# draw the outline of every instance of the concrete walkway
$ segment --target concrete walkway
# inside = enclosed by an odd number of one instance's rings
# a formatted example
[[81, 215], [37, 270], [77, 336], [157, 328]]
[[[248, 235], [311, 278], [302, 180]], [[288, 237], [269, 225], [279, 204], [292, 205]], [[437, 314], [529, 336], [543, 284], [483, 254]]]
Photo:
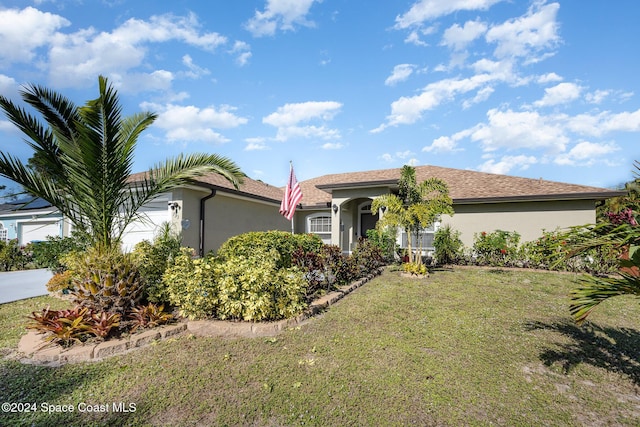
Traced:
[[6, 272], [0, 272], [0, 304], [14, 301], [48, 294], [46, 284], [53, 275], [48, 269], [35, 269], [29, 270]]

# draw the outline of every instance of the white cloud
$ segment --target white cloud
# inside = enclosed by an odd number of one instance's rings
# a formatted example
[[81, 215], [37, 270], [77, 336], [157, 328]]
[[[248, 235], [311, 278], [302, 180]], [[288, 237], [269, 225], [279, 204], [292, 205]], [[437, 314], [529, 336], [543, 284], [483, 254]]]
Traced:
[[495, 90], [491, 87], [485, 87], [480, 89], [472, 99], [465, 100], [463, 103], [463, 109], [467, 109], [474, 105], [487, 100]]
[[3, 74], [0, 74], [0, 94], [16, 102], [19, 97], [19, 86], [15, 79], [11, 77], [7, 76]]
[[343, 104], [333, 101], [307, 101], [309, 102], [287, 104], [277, 109], [277, 111], [263, 118], [263, 123], [269, 124], [273, 126], [288, 126], [297, 124], [301, 122], [305, 122], [313, 119], [330, 120], [336, 115]]
[[312, 5], [316, 2], [320, 2], [322, 0], [267, 0], [264, 11], [256, 11], [254, 16], [245, 24], [245, 28], [252, 33], [255, 37], [270, 36], [274, 35], [278, 30], [283, 31], [290, 31], [295, 29], [296, 25], [311, 27], [315, 25], [312, 21], [307, 20], [307, 16]]
[[58, 29], [71, 25], [69, 21], [63, 17], [46, 12], [42, 12], [32, 7], [28, 7], [22, 10], [14, 9], [0, 10], [0, 46], [0, 61], [30, 62], [36, 57], [35, 49], [44, 46], [48, 46]]
[[462, 50], [471, 42], [486, 32], [488, 26], [484, 23], [479, 21], [467, 21], [462, 28], [457, 23], [445, 30], [441, 44], [446, 46], [454, 50]]
[[423, 22], [431, 20], [463, 10], [486, 10], [496, 3], [503, 0], [449, 0], [445, 1], [441, 0], [419, 0], [411, 6], [410, 10], [404, 14], [396, 17], [396, 21], [395, 28], [402, 29], [422, 24]]
[[264, 138], [246, 138], [245, 141], [247, 144], [244, 149], [244, 151], [260, 151], [269, 150], [270, 148], [265, 142]]
[[384, 161], [390, 163], [401, 161], [404, 161], [405, 164], [410, 164], [406, 162], [412, 162], [417, 165], [419, 162], [417, 159], [410, 157], [416, 154], [410, 150], [406, 150], [400, 152], [390, 153], [386, 153], [382, 154], [379, 158]]
[[553, 72], [538, 76], [536, 80], [538, 84], [544, 84], [561, 81], [563, 80], [563, 78], [557, 74]]
[[322, 148], [326, 150], [336, 150], [344, 148], [344, 145], [341, 143], [326, 143], [322, 145]]
[[497, 174], [508, 174], [512, 169], [516, 168], [520, 170], [526, 170], [532, 165], [538, 163], [537, 159], [532, 156], [519, 155], [517, 156], [503, 156], [497, 163], [494, 159], [490, 159], [478, 166], [478, 171]]
[[400, 64], [395, 66], [393, 70], [391, 75], [385, 80], [385, 85], [389, 86], [393, 86], [398, 83], [407, 80], [412, 74], [416, 67], [414, 64]]
[[198, 78], [205, 75], [209, 75], [211, 73], [208, 69], [197, 66], [193, 61], [192, 57], [189, 55], [184, 55], [182, 58], [182, 63], [190, 70], [185, 74], [191, 78]]
[[518, 149], [542, 149], [552, 152], [563, 152], [569, 139], [566, 135], [562, 126], [551, 118], [541, 115], [537, 112], [515, 112], [511, 110], [501, 111], [496, 109], [492, 109], [487, 112], [488, 122], [479, 124], [470, 131], [470, 136], [473, 141], [479, 141], [485, 151], [495, 151], [499, 149], [513, 150]]
[[601, 136], [613, 132], [640, 132], [640, 109], [630, 112], [612, 113], [608, 111], [592, 114], [586, 113], [573, 116], [559, 116], [565, 122], [568, 129], [579, 134], [591, 136]]
[[583, 88], [575, 83], [564, 82], [550, 88], [545, 88], [545, 94], [541, 100], [534, 102], [534, 105], [540, 107], [552, 106], [560, 104], [565, 104], [578, 99]]
[[[94, 28], [83, 29], [71, 34], [57, 33], [52, 39], [52, 45], [49, 53], [51, 81], [58, 87], [87, 86], [94, 83], [95, 75], [102, 74], [111, 77], [120, 76], [122, 81], [128, 80], [132, 69], [142, 66], [147, 56], [147, 44], [179, 41], [210, 52], [227, 42], [227, 38], [215, 32], [200, 33], [199, 24], [195, 15], [191, 14], [184, 17], [169, 15], [153, 16], [147, 21], [136, 19], [130, 19], [111, 32], [97, 32]], [[149, 78], [150, 82], [146, 83], [145, 89], [166, 90], [166, 80], [153, 79], [153, 72], [137, 72], [142, 79]], [[153, 82], [159, 83], [159, 86], [152, 86]]]
[[319, 126], [309, 125], [307, 126], [286, 126], [280, 127], [279, 126], [275, 140], [284, 142], [290, 139], [301, 138], [309, 139], [314, 138], [322, 139], [326, 140], [331, 139], [339, 139], [341, 136], [340, 132], [336, 129], [332, 129], [325, 126]]
[[444, 152], [451, 152], [455, 150], [457, 145], [456, 141], [452, 138], [447, 136], [443, 136], [433, 140], [432, 144], [423, 148], [422, 151], [427, 152], [441, 153]]
[[560, 155], [555, 158], [554, 163], [561, 165], [572, 165], [589, 166], [605, 160], [602, 157], [621, 149], [614, 143], [594, 143], [586, 141], [582, 141], [574, 146], [569, 152]]
[[236, 62], [239, 66], [243, 66], [247, 64], [252, 56], [252, 52], [249, 50], [251, 49], [249, 44], [245, 42], [241, 41], [235, 41], [233, 48], [229, 52], [229, 53], [237, 55]]
[[494, 54], [497, 58], [514, 57], [529, 57], [526, 62], [535, 62], [539, 59], [530, 56], [544, 49], [552, 48], [559, 42], [558, 29], [556, 18], [559, 7], [558, 3], [545, 4], [540, 2], [535, 2], [528, 11], [526, 15], [492, 27], [488, 31], [485, 37], [487, 42], [497, 44]]
[[593, 104], [599, 104], [607, 97], [611, 94], [611, 92], [607, 90], [596, 90], [596, 91], [588, 93], [585, 96], [586, 101]]
[[457, 133], [450, 137], [448, 136], [442, 136], [433, 140], [433, 142], [428, 146], [423, 147], [422, 152], [442, 153], [447, 153], [459, 151], [462, 151], [462, 149], [458, 147], [457, 143], [465, 137], [469, 136], [470, 132], [469, 130], [465, 130]]
[[391, 105], [391, 113], [387, 118], [387, 123], [381, 125], [370, 132], [377, 133], [388, 127], [404, 124], [412, 124], [419, 120], [422, 116], [423, 112], [434, 109], [441, 104], [454, 98], [455, 95], [469, 92], [477, 89], [495, 79], [495, 77], [488, 74], [478, 74], [469, 78], [461, 79], [445, 79], [430, 84], [425, 88], [421, 94], [409, 97], [402, 97], [395, 101]]
[[234, 128], [247, 123], [248, 120], [233, 113], [237, 109], [227, 105], [223, 105], [217, 108], [213, 106], [205, 108], [200, 108], [193, 106], [182, 106], [170, 104], [162, 106], [155, 104], [142, 104], [143, 108], [160, 112], [154, 126], [164, 130], [168, 141], [182, 141], [187, 142], [196, 141], [219, 143], [230, 141], [225, 137], [213, 129], [223, 129]]

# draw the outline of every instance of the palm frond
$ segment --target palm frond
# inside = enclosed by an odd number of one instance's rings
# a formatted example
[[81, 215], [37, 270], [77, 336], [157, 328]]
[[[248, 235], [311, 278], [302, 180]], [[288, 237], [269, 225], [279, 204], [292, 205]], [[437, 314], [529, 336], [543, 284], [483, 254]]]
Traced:
[[609, 298], [622, 295], [634, 295], [640, 298], [640, 277], [626, 274], [621, 274], [622, 278], [609, 277], [605, 278], [591, 277], [587, 277], [581, 280], [582, 285], [570, 293], [571, 299], [570, 308], [570, 312], [577, 324], [581, 324], [598, 305]]

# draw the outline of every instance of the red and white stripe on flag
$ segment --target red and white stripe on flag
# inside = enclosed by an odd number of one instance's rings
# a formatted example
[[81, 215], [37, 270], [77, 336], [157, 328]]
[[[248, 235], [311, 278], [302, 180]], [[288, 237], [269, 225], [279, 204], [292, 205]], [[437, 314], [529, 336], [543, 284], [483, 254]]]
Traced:
[[294, 170], [292, 165], [290, 165], [290, 175], [285, 190], [284, 196], [282, 200], [279, 212], [289, 220], [293, 218], [297, 206], [302, 199], [302, 192], [295, 176]]

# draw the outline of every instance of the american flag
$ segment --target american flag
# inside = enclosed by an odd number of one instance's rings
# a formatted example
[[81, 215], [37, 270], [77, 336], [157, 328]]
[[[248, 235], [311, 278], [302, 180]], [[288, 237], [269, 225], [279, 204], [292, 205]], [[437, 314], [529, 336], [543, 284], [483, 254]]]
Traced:
[[293, 218], [296, 208], [297, 204], [302, 200], [302, 193], [298, 182], [295, 176], [294, 170], [292, 165], [290, 165], [290, 174], [288, 182], [285, 189], [285, 193], [281, 204], [279, 212], [289, 220]]

